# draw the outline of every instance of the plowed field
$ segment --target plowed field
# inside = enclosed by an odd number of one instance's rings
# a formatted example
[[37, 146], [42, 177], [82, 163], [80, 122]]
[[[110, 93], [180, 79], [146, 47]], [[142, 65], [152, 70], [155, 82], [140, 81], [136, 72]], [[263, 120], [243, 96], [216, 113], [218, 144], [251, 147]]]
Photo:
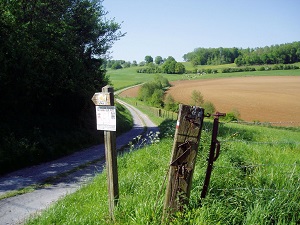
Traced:
[[[263, 122], [289, 122], [287, 121], [299, 122], [293, 125], [299, 126], [300, 122], [300, 76], [286, 76], [282, 77], [278, 76], [267, 76], [265, 77], [253, 77], [229, 78], [206, 80], [191, 80], [171, 82], [172, 86], [167, 92], [167, 94], [171, 94], [176, 101], [186, 104], [190, 104], [192, 92], [194, 90], [199, 90], [204, 97], [204, 101], [211, 101], [220, 112], [228, 112], [236, 109], [240, 112], [242, 120], [251, 121], [257, 120]], [[137, 93], [138, 88], [133, 88], [122, 93], [122, 96], [134, 97]]]

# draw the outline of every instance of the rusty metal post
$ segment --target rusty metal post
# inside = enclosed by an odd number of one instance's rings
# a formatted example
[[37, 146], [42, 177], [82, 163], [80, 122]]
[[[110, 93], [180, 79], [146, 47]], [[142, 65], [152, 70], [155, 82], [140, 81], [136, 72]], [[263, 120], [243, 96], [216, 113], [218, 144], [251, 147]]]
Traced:
[[203, 188], [201, 194], [201, 198], [205, 198], [208, 188], [212, 171], [214, 161], [216, 161], [219, 155], [220, 149], [220, 143], [217, 139], [219, 124], [219, 118], [220, 116], [224, 116], [227, 114], [218, 112], [215, 114], [213, 114], [214, 118], [211, 142], [207, 168], [206, 175], [204, 182]]
[[184, 105], [180, 105], [173, 146], [169, 172], [169, 176], [166, 191], [162, 221], [165, 221], [171, 213], [183, 209], [184, 205], [188, 204], [191, 190], [192, 180], [200, 139], [204, 115], [204, 109], [199, 107], [195, 107]]

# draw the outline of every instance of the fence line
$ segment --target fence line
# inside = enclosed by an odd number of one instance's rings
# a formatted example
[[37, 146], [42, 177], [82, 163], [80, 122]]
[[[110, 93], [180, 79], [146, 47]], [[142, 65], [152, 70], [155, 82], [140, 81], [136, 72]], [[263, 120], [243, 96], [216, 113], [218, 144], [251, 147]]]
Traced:
[[300, 142], [289, 142], [285, 141], [279, 142], [281, 141], [267, 142], [262, 142], [254, 141], [238, 140], [220, 140], [222, 139], [218, 140], [223, 143], [228, 143], [232, 142], [233, 143], [240, 143], [251, 144], [249, 143], [253, 144], [257, 144], [278, 145], [287, 144], [285, 145], [290, 144], [294, 144], [299, 145], [300, 143]]
[[226, 191], [236, 191], [236, 190], [238, 191], [243, 190], [243, 191], [247, 190], [252, 192], [255, 191], [266, 191], [281, 192], [294, 192], [295, 190], [280, 189], [276, 189], [260, 188], [246, 188], [240, 187], [242, 188], [231, 188], [225, 189], [227, 188], [222, 189], [216, 188], [211, 188], [211, 190]]
[[248, 165], [242, 166], [244, 165], [236, 166], [214, 166], [214, 168], [226, 168], [231, 169], [242, 168], [246, 168], [263, 167], [295, 167], [300, 163], [295, 162], [291, 164], [279, 164], [281, 163], [275, 164], [256, 164]]
[[300, 124], [300, 121], [279, 121], [275, 122], [277, 121], [273, 122], [262, 122], [252, 121], [254, 122], [247, 121], [243, 121], [237, 120], [239, 121], [231, 121], [230, 123], [246, 124], [253, 125], [270, 125], [275, 124], [273, 125], [284, 124]]

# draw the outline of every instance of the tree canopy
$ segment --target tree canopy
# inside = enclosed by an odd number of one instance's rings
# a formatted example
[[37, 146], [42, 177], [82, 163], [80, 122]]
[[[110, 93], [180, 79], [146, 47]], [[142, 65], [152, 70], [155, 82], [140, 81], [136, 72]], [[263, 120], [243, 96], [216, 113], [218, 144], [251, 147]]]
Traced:
[[209, 65], [214, 64], [214, 65], [231, 63], [235, 63], [239, 66], [246, 65], [251, 65], [274, 64], [286, 64], [298, 62], [300, 61], [300, 42], [292, 42], [294, 43], [289, 43], [278, 45], [267, 46], [262, 48], [249, 48], [245, 49], [231, 48], [197, 48], [192, 52], [187, 53], [183, 56], [184, 60], [190, 62], [194, 65]]
[[48, 126], [53, 126], [51, 119], [55, 117], [64, 122], [69, 121], [70, 125], [85, 124], [83, 115], [92, 108], [90, 99], [94, 92], [98, 91], [109, 82], [105, 75], [105, 71], [102, 67], [103, 58], [114, 42], [124, 35], [120, 30], [121, 26], [113, 20], [105, 18], [107, 14], [102, 5], [102, 1], [84, 0], [3, 0], [0, 4], [0, 102], [0, 111], [2, 127], [0, 133], [11, 132], [17, 133], [21, 132], [26, 133], [24, 129], [30, 130], [34, 128], [42, 129]]

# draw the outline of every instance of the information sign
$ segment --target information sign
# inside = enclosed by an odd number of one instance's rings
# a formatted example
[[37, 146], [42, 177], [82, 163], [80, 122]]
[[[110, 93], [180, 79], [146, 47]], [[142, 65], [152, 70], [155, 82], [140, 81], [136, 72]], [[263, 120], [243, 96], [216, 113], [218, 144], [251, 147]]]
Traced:
[[96, 110], [97, 126], [97, 130], [114, 131], [116, 131], [116, 107], [114, 106], [96, 106]]

